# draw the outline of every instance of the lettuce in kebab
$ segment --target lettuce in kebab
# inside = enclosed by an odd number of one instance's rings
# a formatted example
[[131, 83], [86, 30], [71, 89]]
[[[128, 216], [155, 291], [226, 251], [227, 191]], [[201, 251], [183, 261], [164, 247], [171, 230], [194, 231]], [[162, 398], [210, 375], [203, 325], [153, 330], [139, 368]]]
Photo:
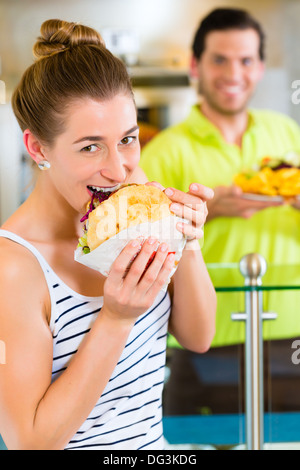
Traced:
[[[107, 240], [113, 237], [124, 230], [146, 223], [159, 222], [165, 223], [161, 219], [171, 218], [174, 219], [174, 228], [176, 216], [170, 210], [170, 205], [172, 201], [167, 197], [163, 191], [151, 185], [135, 184], [123, 185], [112, 192], [98, 191], [94, 189], [92, 198], [88, 205], [86, 214], [82, 217], [81, 222], [84, 222], [84, 234], [79, 240], [78, 248], [85, 254], [89, 254]], [[174, 238], [174, 233], [168, 233], [168, 237]], [[156, 256], [154, 251], [151, 261]]]

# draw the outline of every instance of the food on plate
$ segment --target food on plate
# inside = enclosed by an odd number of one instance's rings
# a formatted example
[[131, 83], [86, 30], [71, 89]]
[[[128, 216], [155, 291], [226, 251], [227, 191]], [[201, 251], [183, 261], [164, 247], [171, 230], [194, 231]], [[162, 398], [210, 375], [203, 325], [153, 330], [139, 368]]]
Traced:
[[236, 175], [233, 182], [242, 189], [246, 193], [251, 193], [272, 196], [281, 196], [285, 198], [296, 197], [294, 196], [300, 195], [300, 155], [292, 152], [281, 158], [273, 157], [264, 157], [261, 162], [258, 168], [244, 171]]
[[149, 222], [154, 222], [174, 214], [172, 214], [170, 210], [171, 201], [162, 190], [152, 185], [134, 184], [128, 185], [123, 185], [112, 192], [106, 192], [94, 189], [92, 198], [87, 208], [87, 212], [81, 221], [85, 223], [84, 234], [79, 241], [79, 246], [85, 254], [95, 249], [107, 240], [124, 230], [136, 225]]

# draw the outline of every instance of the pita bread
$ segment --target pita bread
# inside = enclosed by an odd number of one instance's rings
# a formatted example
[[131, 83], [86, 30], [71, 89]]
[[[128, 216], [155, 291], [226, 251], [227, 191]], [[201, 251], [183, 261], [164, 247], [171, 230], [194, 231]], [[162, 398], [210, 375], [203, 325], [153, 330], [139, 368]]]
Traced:
[[172, 201], [165, 195], [165, 193], [156, 187], [148, 185], [138, 185], [134, 184], [123, 187], [114, 193], [106, 200], [90, 213], [87, 232], [87, 240], [90, 250], [94, 250], [105, 241], [114, 236], [118, 233], [132, 226], [147, 222], [154, 222], [174, 214], [172, 214], [169, 207]]

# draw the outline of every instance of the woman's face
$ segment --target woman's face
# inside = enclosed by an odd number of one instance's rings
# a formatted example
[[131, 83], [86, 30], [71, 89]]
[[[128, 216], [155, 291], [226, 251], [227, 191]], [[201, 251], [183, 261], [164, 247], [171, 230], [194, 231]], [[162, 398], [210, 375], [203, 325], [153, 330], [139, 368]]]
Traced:
[[46, 172], [55, 188], [71, 206], [79, 212], [85, 212], [86, 205], [92, 194], [92, 187], [99, 189], [106, 188], [113, 188], [118, 184], [126, 182], [138, 164], [140, 156], [140, 146], [138, 136], [139, 131], [137, 123], [136, 109], [132, 97], [120, 93], [107, 101], [97, 101], [90, 99], [81, 99], [71, 104], [67, 109], [65, 125], [65, 131], [59, 135], [52, 147], [43, 149], [45, 157], [51, 164], [51, 168]]

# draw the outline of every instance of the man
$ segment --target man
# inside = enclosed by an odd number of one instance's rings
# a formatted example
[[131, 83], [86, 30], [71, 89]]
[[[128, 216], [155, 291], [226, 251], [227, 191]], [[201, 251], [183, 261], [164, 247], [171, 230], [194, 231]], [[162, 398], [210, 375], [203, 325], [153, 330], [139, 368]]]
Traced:
[[[256, 252], [264, 256], [269, 264], [292, 265], [300, 261], [300, 219], [299, 202], [287, 204], [270, 200], [252, 200], [245, 197], [240, 189], [233, 184], [234, 175], [259, 163], [264, 156], [283, 156], [291, 151], [300, 152], [300, 130], [297, 124], [289, 118], [276, 112], [247, 109], [248, 103], [264, 73], [264, 34], [259, 23], [243, 10], [231, 9], [216, 9], [202, 21], [194, 39], [191, 66], [192, 75], [198, 79], [201, 102], [193, 107], [185, 121], [163, 131], [146, 145], [142, 153], [141, 165], [150, 180], [155, 180], [166, 186], [173, 186], [185, 191], [191, 181], [197, 180], [204, 185], [214, 188], [215, 197], [208, 205], [209, 214], [205, 228], [205, 241], [202, 249], [205, 261], [215, 266], [236, 263], [247, 253]], [[238, 403], [240, 395], [237, 384], [239, 377], [239, 346], [244, 340], [244, 324], [231, 321], [231, 313], [245, 308], [243, 294], [218, 293], [217, 329], [212, 350], [204, 357], [193, 355], [187, 350], [173, 350], [171, 365], [171, 378], [166, 388], [166, 414], [185, 414], [201, 412], [220, 412], [239, 411]], [[283, 359], [286, 367], [291, 367], [291, 339], [300, 335], [299, 307], [300, 291], [273, 291], [264, 294], [265, 308], [279, 314], [277, 319], [264, 324], [264, 339], [272, 339], [271, 359]], [[287, 402], [281, 399], [282, 394], [287, 392], [281, 376], [279, 381], [274, 382], [272, 402], [273, 410], [293, 409], [298, 403], [298, 399], [289, 395]], [[226, 284], [230, 283], [229, 270], [218, 270], [219, 282]], [[297, 267], [292, 278], [286, 281], [295, 283], [295, 272], [300, 281], [300, 271]], [[222, 385], [223, 389], [213, 387], [214, 383]], [[295, 368], [289, 373], [299, 375]], [[266, 365], [271, 361], [265, 354]], [[270, 267], [264, 281], [271, 273]], [[281, 270], [281, 277], [286, 274]], [[277, 278], [272, 283], [281, 281]]]

